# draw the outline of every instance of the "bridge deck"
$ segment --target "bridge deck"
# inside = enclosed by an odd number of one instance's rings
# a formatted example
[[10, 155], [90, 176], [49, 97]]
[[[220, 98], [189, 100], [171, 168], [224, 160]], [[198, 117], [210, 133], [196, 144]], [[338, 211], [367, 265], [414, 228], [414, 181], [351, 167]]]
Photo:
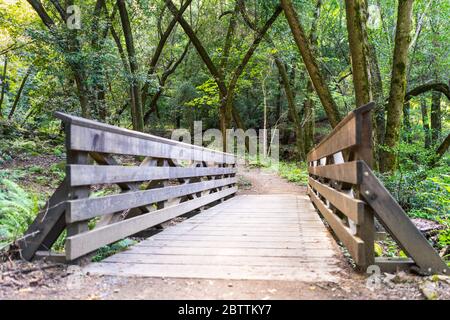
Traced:
[[135, 245], [130, 249], [112, 256], [99, 263], [91, 263], [84, 270], [93, 274], [127, 276], [190, 278], [268, 280], [335, 281], [334, 271], [338, 270], [338, 251], [336, 245], [314, 209], [308, 197], [303, 195], [281, 194], [273, 195], [240, 195], [167, 229]]

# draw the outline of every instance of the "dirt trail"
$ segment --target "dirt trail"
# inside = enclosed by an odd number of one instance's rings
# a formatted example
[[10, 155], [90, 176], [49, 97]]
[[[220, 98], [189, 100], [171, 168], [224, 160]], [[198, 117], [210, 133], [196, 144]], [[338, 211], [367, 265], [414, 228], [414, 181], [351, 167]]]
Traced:
[[[424, 280], [413, 276], [402, 274], [395, 277], [391, 275], [381, 277], [378, 286], [366, 286], [367, 279], [365, 275], [354, 272], [342, 253], [341, 270], [337, 275], [339, 280], [335, 282], [308, 283], [296, 281], [213, 280], [203, 279], [145, 278], [102, 276], [95, 276], [83, 274], [79, 266], [67, 266], [26, 273], [16, 272], [21, 268], [25, 270], [42, 265], [36, 263], [32, 264], [20, 262], [12, 262], [0, 264], [0, 299], [186, 299], [406, 299], [424, 299], [419, 286]], [[257, 169], [248, 169], [244, 168], [239, 170], [238, 174], [241, 186], [240, 194], [294, 193], [305, 194], [305, 187], [289, 183], [280, 178], [276, 174]]]

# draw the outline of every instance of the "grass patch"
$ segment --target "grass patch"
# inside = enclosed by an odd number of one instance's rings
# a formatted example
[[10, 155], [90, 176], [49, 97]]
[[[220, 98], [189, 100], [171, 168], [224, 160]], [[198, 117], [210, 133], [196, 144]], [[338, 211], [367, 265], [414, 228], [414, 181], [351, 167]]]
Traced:
[[308, 182], [308, 173], [306, 164], [302, 162], [288, 162], [280, 161], [278, 171], [279, 175], [289, 181], [299, 185], [305, 186]]

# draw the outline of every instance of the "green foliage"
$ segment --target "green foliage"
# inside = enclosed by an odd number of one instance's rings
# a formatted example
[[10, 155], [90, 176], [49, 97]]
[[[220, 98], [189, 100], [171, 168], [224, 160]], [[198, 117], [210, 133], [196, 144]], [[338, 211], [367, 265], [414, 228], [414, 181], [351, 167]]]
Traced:
[[105, 246], [99, 249], [96, 254], [92, 259], [93, 262], [98, 262], [116, 253], [126, 250], [128, 247], [137, 243], [137, 241], [127, 238], [122, 240], [121, 240], [110, 245]]
[[286, 179], [290, 182], [293, 182], [300, 185], [306, 185], [308, 181], [308, 174], [306, 164], [304, 163], [286, 162], [280, 161], [279, 166], [279, 172], [280, 176]]
[[398, 173], [388, 176], [382, 176], [383, 183], [404, 209], [413, 217], [417, 217], [431, 219], [435, 219], [440, 216], [450, 215], [450, 193], [449, 188], [450, 174], [439, 174], [433, 177], [426, 177], [426, 172], [419, 171], [415, 172], [408, 171], [404, 173]]
[[39, 208], [43, 205], [43, 201], [40, 201], [37, 195], [26, 192], [14, 182], [4, 178], [0, 178], [0, 244], [10, 243], [23, 234], [34, 219], [39, 211]]
[[[441, 224], [445, 226], [445, 229], [444, 229], [439, 232], [438, 239], [438, 243], [441, 248], [449, 247], [450, 245], [450, 215], [446, 217], [438, 220]], [[450, 256], [446, 257], [450, 260]]]

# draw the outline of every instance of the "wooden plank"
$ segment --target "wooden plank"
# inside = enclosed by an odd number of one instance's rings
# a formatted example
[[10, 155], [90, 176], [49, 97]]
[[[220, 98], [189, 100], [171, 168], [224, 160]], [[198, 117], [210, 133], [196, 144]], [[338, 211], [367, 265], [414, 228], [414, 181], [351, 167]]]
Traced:
[[[67, 146], [69, 145], [72, 138], [68, 132], [70, 132], [70, 128], [66, 128], [67, 164], [82, 164], [86, 165], [89, 161], [89, 156], [87, 152], [70, 150]], [[85, 232], [89, 230], [88, 221], [67, 221], [66, 219], [67, 226], [66, 228], [68, 237], [81, 233]], [[90, 192], [90, 186], [81, 186], [77, 187], [69, 187], [69, 199], [80, 199], [72, 201], [82, 201], [89, 198]], [[66, 216], [67, 214], [67, 205], [66, 207]]]
[[[95, 229], [96, 228], [122, 220], [131, 215], [153, 211], [151, 206], [143, 206], [135, 209], [118, 212], [102, 216], [99, 220], [95, 225]], [[120, 163], [114, 158], [110, 155], [103, 154], [99, 153], [91, 152], [90, 155], [98, 165], [104, 166], [117, 165]], [[119, 183], [117, 184], [123, 192], [130, 191], [135, 191], [139, 190], [139, 186], [135, 183], [125, 182], [127, 183]], [[149, 160], [147, 158], [140, 164], [145, 166], [155, 164], [156, 160]], [[66, 176], [68, 176], [72, 173], [68, 172]], [[73, 176], [70, 177], [72, 180]]]
[[335, 215], [331, 210], [327, 208], [323, 202], [314, 194], [310, 187], [308, 187], [308, 193], [312, 200], [333, 230], [336, 235], [349, 251], [351, 255], [355, 260], [358, 265], [365, 265], [364, 246], [364, 242], [357, 237], [352, 235], [350, 229], [343, 224], [340, 218]]
[[72, 260], [95, 250], [103, 246], [119, 240], [178, 216], [196, 209], [207, 204], [233, 194], [238, 190], [235, 186], [218, 192], [173, 206], [142, 215], [99, 228], [95, 229], [91, 231], [67, 238], [66, 243], [66, 257], [68, 261]]
[[224, 179], [207, 181], [153, 189], [142, 191], [129, 192], [96, 198], [90, 198], [68, 201], [67, 203], [66, 222], [82, 221], [95, 217], [149, 204], [182, 196], [199, 192], [221, 186], [225, 186], [237, 183], [237, 178], [226, 178]]
[[200, 167], [187, 168], [177, 167], [153, 167], [131, 166], [119, 166], [121, 165], [108, 166], [68, 165], [67, 168], [67, 174], [70, 178], [70, 186], [76, 186], [98, 184], [120, 183], [127, 182], [136, 182], [154, 180], [165, 180], [181, 178], [199, 177], [204, 176], [211, 176], [236, 173], [236, 168]]
[[361, 194], [370, 206], [373, 208], [378, 219], [388, 232], [421, 269], [422, 273], [449, 273], [449, 268], [427, 240], [415, 226], [407, 215], [366, 164], [363, 165], [364, 178], [361, 187]]
[[361, 126], [359, 126], [360, 116], [365, 113], [369, 112], [374, 108], [375, 104], [371, 102], [354, 110], [349, 113], [316, 147], [307, 154], [307, 161], [310, 162], [315, 161], [350, 147], [361, 143], [360, 136], [360, 130]]
[[208, 256], [246, 256], [277, 257], [294, 257], [303, 258], [306, 256], [309, 258], [332, 258], [336, 257], [336, 251], [331, 246], [326, 249], [305, 248], [299, 249], [295, 248], [289, 249], [282, 249], [252, 248], [216, 248], [194, 247], [196, 248], [188, 247], [172, 247], [162, 246], [158, 247], [150, 246], [146, 247], [142, 246], [133, 246], [132, 248], [122, 253], [129, 254], [140, 253], [150, 255], [179, 255]]
[[205, 238], [192, 236], [193, 237], [182, 236], [180, 237], [173, 237], [152, 239], [153, 241], [141, 245], [144, 246], [158, 246], [181, 247], [213, 247], [220, 248], [224, 247], [233, 248], [274, 248], [283, 249], [296, 248], [315, 247], [318, 249], [329, 248], [330, 244], [326, 241], [323, 241], [326, 237], [315, 238], [311, 240], [306, 239], [306, 240], [298, 236], [296, 238], [275, 240], [276, 238], [263, 239], [253, 238], [247, 239], [239, 237], [225, 237], [227, 236]]
[[410, 270], [416, 267], [415, 263], [412, 259], [408, 258], [399, 258], [379, 257], [375, 257], [375, 261], [374, 263], [380, 267], [380, 272], [395, 273], [401, 271], [412, 271]]
[[353, 184], [358, 184], [361, 182], [362, 178], [361, 179], [362, 165], [363, 161], [353, 161], [339, 164], [326, 165], [313, 167], [308, 167], [308, 172], [313, 175], [334, 180], [345, 182]]
[[321, 143], [308, 154], [307, 159], [308, 162], [314, 161], [341, 151], [351, 147], [356, 146], [359, 142], [359, 134], [357, 131], [357, 123], [355, 117], [351, 117], [346, 121], [341, 122], [342, 124], [338, 129], [329, 134], [326, 138], [326, 140]]
[[70, 131], [73, 137], [70, 142], [70, 148], [73, 150], [87, 151], [105, 153], [146, 156], [158, 158], [199, 161], [220, 163], [235, 164], [235, 156], [203, 148], [199, 148], [193, 145], [183, 144], [170, 144], [166, 142], [161, 142], [154, 139], [146, 139], [114, 132], [95, 129], [75, 125], [71, 125]]
[[[65, 227], [64, 211], [66, 207], [65, 202], [68, 196], [68, 184], [66, 179], [64, 179], [60, 186], [56, 190], [47, 202], [43, 210], [40, 211], [33, 222], [28, 228], [23, 238], [17, 242], [21, 250], [21, 257], [26, 260], [31, 260], [39, 249], [45, 250], [49, 250], [50, 247], [63, 231]], [[47, 244], [47, 248], [42, 248], [42, 244]]]
[[308, 267], [308, 268], [333, 266], [337, 264], [339, 260], [332, 258], [325, 259], [317, 258], [311, 258], [299, 259], [295, 257], [257, 257], [235, 256], [203, 256], [181, 255], [163, 255], [131, 254], [116, 254], [102, 261], [108, 263], [120, 262], [121, 263], [134, 263], [157, 264], [179, 264], [188, 266], [197, 265], [214, 265], [218, 266], [225, 265], [231, 265], [240, 266], [244, 265], [251, 266], [295, 266], [300, 268]]
[[343, 213], [354, 222], [357, 224], [364, 224], [364, 209], [365, 203], [360, 200], [352, 198], [342, 193], [337, 190], [323, 184], [315, 180], [310, 176], [308, 180], [311, 187], [316, 190], [324, 197], [335, 207]]
[[55, 252], [49, 251], [37, 251], [34, 256], [34, 260], [42, 260], [46, 262], [59, 263], [67, 263], [66, 258], [64, 254], [62, 253]]
[[120, 276], [128, 276], [186, 278], [220, 279], [265, 280], [282, 280], [312, 282], [337, 282], [337, 278], [331, 272], [340, 270], [338, 267], [330, 267], [320, 272], [313, 270], [306, 270], [297, 266], [290, 267], [274, 266], [222, 266], [219, 268], [215, 265], [196, 265], [191, 267], [184, 265], [177, 264], [167, 265], [139, 264], [123, 263], [97, 263], [84, 269], [91, 274], [102, 274]]
[[[204, 153], [204, 161], [216, 157], [217, 161], [221, 158], [227, 161], [218, 161], [221, 163], [226, 163], [235, 164], [235, 156], [230, 153], [226, 153], [194, 145], [160, 137], [153, 135], [136, 131], [126, 129], [75, 116], [66, 114], [61, 112], [55, 112], [55, 116], [66, 123], [71, 124], [71, 128], [80, 128], [93, 129], [89, 132], [103, 132], [105, 136], [111, 136], [116, 137], [121, 136], [126, 138], [130, 138], [130, 141], [134, 141], [141, 140], [144, 145], [145, 141], [152, 142], [159, 144], [177, 147], [177, 150], [194, 150], [196, 154], [200, 153]], [[89, 143], [89, 141], [95, 145], [101, 144], [105, 137], [99, 136], [91, 136], [95, 141], [82, 139], [91, 135], [89, 135], [80, 138], [77, 142], [82, 142]], [[86, 151], [98, 151], [96, 150], [88, 150], [80, 149]], [[158, 157], [161, 158], [173, 158], [171, 157]], [[116, 153], [107, 151], [104, 153]], [[124, 139], [120, 139], [120, 141], [124, 141]], [[140, 148], [141, 151], [144, 148]]]

